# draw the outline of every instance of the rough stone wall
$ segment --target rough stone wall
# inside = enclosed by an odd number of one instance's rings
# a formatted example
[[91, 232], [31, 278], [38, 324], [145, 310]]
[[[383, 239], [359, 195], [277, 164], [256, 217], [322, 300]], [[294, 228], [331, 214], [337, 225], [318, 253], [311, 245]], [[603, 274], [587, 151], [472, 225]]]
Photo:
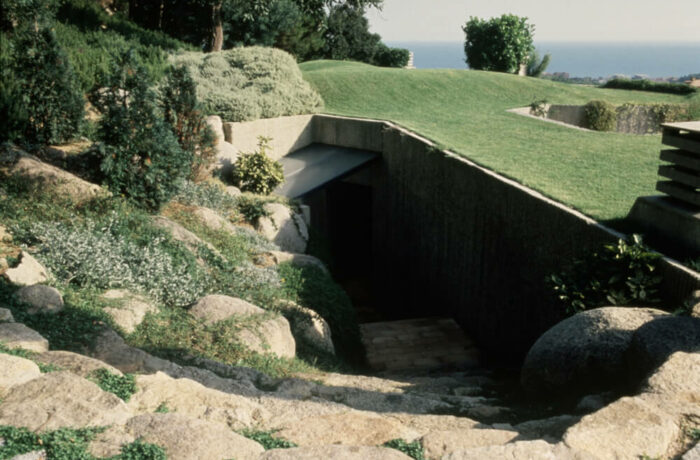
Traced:
[[[621, 106], [617, 111], [617, 123], [616, 132], [631, 134], [647, 134], [660, 132], [661, 128], [654, 107], [637, 105], [635, 106]], [[547, 118], [583, 128], [587, 128], [586, 124], [585, 111], [584, 106], [578, 105], [551, 105], [547, 113]]]

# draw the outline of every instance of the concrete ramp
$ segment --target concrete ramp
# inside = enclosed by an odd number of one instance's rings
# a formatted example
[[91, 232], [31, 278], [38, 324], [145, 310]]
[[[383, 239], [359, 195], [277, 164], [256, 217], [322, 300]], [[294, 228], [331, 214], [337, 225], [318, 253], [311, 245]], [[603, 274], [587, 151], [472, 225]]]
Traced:
[[291, 198], [298, 198], [331, 182], [353, 173], [378, 157], [377, 153], [368, 151], [322, 144], [312, 144], [283, 157], [279, 160], [284, 170], [285, 182], [275, 190], [275, 193]]
[[479, 366], [478, 352], [473, 343], [452, 318], [422, 318], [396, 321], [365, 323], [360, 325], [362, 341], [366, 349], [368, 362], [371, 368], [378, 371], [385, 371], [423, 369], [436, 369], [452, 366], [463, 368]]

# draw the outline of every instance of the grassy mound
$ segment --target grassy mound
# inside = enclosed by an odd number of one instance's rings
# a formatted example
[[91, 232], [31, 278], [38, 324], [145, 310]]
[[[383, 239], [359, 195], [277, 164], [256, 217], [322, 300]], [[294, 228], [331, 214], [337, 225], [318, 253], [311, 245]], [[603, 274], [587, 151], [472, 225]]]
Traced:
[[219, 115], [226, 121], [243, 121], [317, 112], [322, 106], [321, 98], [302, 77], [300, 70], [292, 56], [278, 49], [259, 47], [248, 47], [207, 54], [195, 52], [185, 52], [172, 57], [172, 64], [186, 66], [197, 83], [199, 100], [203, 103], [207, 111]]
[[499, 172], [600, 220], [618, 219], [626, 216], [637, 196], [654, 195], [661, 142], [660, 135], [639, 136], [615, 133], [587, 132], [524, 117], [505, 111], [510, 108], [527, 106], [534, 101], [544, 99], [553, 104], [582, 104], [598, 99], [614, 103], [700, 103], [700, 96], [683, 96], [595, 88], [490, 72], [458, 70], [421, 70], [385, 69], [357, 63], [324, 61], [301, 64], [304, 76], [323, 96], [327, 113], [392, 120], [482, 165]]

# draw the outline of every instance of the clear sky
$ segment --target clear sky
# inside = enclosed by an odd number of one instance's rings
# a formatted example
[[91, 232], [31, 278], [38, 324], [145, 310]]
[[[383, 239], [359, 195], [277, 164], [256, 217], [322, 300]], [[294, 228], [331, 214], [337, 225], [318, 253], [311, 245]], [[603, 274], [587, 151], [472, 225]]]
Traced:
[[530, 23], [535, 25], [535, 41], [629, 41], [633, 42], [684, 41], [700, 42], [700, 0], [442, 0], [384, 0], [383, 11], [369, 9], [368, 16], [372, 31], [380, 34], [385, 41], [464, 41], [464, 35], [461, 28], [470, 16], [487, 18], [507, 13], [528, 17]]

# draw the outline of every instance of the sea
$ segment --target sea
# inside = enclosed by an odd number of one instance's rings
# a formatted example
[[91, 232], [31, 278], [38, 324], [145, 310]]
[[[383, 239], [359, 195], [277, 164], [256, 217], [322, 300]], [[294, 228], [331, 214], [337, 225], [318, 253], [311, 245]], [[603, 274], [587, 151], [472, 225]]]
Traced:
[[[618, 42], [571, 43], [563, 42], [536, 42], [535, 46], [541, 56], [547, 53], [551, 53], [551, 60], [546, 73], [565, 72], [571, 77], [608, 77], [618, 75], [631, 77], [638, 75], [653, 78], [679, 77], [700, 72], [700, 42], [628, 43]], [[389, 46], [406, 48], [414, 53], [414, 64], [416, 68], [434, 69], [438, 68], [463, 69], [467, 68], [462, 42], [386, 42]]]

